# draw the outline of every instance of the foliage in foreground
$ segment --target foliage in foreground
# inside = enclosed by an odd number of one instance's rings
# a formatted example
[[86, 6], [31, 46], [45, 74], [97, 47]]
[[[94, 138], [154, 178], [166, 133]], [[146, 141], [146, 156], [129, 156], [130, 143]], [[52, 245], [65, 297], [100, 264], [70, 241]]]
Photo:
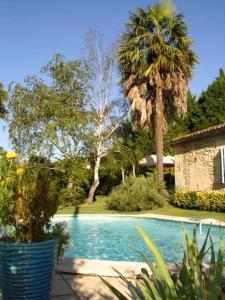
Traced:
[[57, 176], [57, 172], [49, 161], [44, 158], [34, 156], [30, 158], [26, 165], [18, 165], [16, 161], [16, 152], [8, 152], [6, 155], [3, 151], [0, 155], [0, 216], [1, 222], [4, 227], [4, 232], [0, 239], [1, 241], [14, 242], [24, 242], [28, 243], [46, 240], [50, 238], [57, 237], [59, 246], [58, 253], [61, 254], [64, 248], [68, 243], [69, 236], [64, 231], [62, 224], [57, 224], [51, 227], [51, 219], [57, 211], [59, 204], [59, 184]]
[[183, 208], [194, 209], [206, 210], [211, 211], [225, 211], [225, 192], [223, 191], [192, 191], [176, 190], [176, 191], [172, 198], [171, 199], [171, 203], [176, 206]]
[[[145, 233], [142, 228], [138, 227], [138, 230], [149, 250], [154, 257], [156, 263], [154, 266], [143, 253], [142, 256], [152, 271], [152, 276], [148, 273], [146, 269], [143, 269], [141, 277], [136, 279], [135, 285], [129, 282], [121, 275], [122, 280], [126, 283], [133, 299], [140, 300], [190, 300], [214, 300], [225, 299], [225, 295], [222, 290], [221, 286], [223, 265], [223, 242], [221, 232], [220, 235], [219, 249], [217, 259], [216, 258], [215, 252], [209, 229], [205, 240], [201, 249], [198, 250], [196, 235], [196, 229], [194, 228], [192, 240], [189, 236], [186, 231], [184, 231], [185, 239], [183, 263], [178, 276], [172, 278], [164, 261], [158, 249]], [[109, 288], [119, 299], [124, 300], [129, 299], [118, 290], [106, 281], [107, 280], [102, 279]], [[203, 260], [208, 252], [212, 253], [208, 270], [203, 270]], [[208, 241], [210, 245], [208, 249]]]
[[108, 200], [107, 204], [109, 209], [121, 211], [139, 211], [143, 210], [152, 209], [156, 207], [163, 207], [166, 203], [165, 196], [167, 196], [163, 183], [158, 180], [155, 175], [151, 174], [148, 177], [142, 176], [134, 178], [135, 177], [130, 177], [126, 180], [124, 184], [114, 189], [111, 193]]

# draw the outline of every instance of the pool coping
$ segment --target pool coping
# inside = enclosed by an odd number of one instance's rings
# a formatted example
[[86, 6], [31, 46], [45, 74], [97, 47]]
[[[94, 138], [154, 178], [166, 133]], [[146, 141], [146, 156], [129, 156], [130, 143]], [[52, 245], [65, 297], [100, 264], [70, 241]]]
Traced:
[[203, 225], [207, 225], [220, 226], [225, 227], [225, 222], [220, 221], [216, 219], [207, 218], [203, 219], [193, 218], [182, 217], [163, 215], [159, 214], [159, 215], [148, 213], [143, 213], [145, 214], [140, 214], [136, 215], [132, 214], [80, 214], [76, 215], [72, 214], [56, 214], [53, 216], [60, 217], [96, 217], [94, 216], [101, 217], [119, 217], [123, 217], [146, 218], [150, 218], [162, 220], [172, 221], [188, 223], [195, 224], [200, 224], [201, 221]]
[[[135, 278], [140, 275], [143, 268], [147, 270], [149, 275], [152, 275], [152, 272], [150, 268], [147, 263], [141, 262], [136, 262], [114, 261], [104, 260], [88, 259], [61, 257], [58, 262], [56, 266], [56, 271], [69, 274], [73, 274], [94, 276], [111, 277], [120, 277], [121, 275], [127, 278]], [[178, 272], [178, 267], [173, 263], [167, 263], [168, 270], [172, 273]]]

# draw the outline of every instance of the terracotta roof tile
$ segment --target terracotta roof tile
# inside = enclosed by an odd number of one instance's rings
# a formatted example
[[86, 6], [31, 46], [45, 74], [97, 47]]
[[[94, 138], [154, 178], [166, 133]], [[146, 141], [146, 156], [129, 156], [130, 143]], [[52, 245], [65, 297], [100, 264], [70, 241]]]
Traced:
[[185, 136], [180, 137], [172, 140], [172, 144], [174, 145], [188, 141], [195, 140], [199, 138], [202, 138], [209, 135], [219, 132], [225, 132], [225, 123], [221, 124], [219, 124], [215, 126], [209, 127], [202, 130], [197, 131], [192, 133]]

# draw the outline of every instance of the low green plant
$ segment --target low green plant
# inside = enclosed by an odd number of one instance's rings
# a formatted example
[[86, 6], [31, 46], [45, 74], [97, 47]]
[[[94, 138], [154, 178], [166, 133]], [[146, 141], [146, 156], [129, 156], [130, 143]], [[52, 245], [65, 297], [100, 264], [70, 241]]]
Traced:
[[176, 206], [184, 208], [196, 209], [214, 211], [225, 211], [225, 192], [223, 191], [186, 191], [178, 189], [177, 189], [174, 194], [171, 198], [171, 203], [175, 206]]
[[149, 174], [147, 177], [143, 176], [135, 177], [130, 177], [126, 180], [124, 184], [114, 189], [109, 196], [107, 203], [108, 208], [113, 210], [124, 211], [139, 211], [143, 210], [152, 209], [156, 207], [162, 207], [166, 204], [166, 200], [167, 194], [164, 188], [164, 184], [158, 180], [154, 174]]
[[58, 239], [57, 252], [57, 258], [58, 258], [63, 255], [65, 250], [69, 245], [70, 236], [69, 234], [65, 232], [64, 223], [60, 222], [58, 223], [57, 223], [52, 226], [51, 225], [50, 233], [50, 237], [53, 236], [57, 238]]
[[[173, 277], [169, 273], [167, 266], [155, 244], [151, 241], [141, 227], [137, 227], [137, 229], [155, 260], [155, 265], [149, 261], [146, 255], [141, 254], [145, 261], [152, 271], [152, 275], [148, 273], [146, 269], [142, 269], [141, 276], [135, 280], [135, 285], [130, 282], [120, 274], [121, 278], [127, 286], [132, 296], [132, 299], [141, 300], [220, 300], [225, 299], [225, 295], [221, 287], [223, 266], [223, 244], [222, 235], [220, 231], [220, 237], [218, 254], [216, 259], [215, 251], [209, 229], [205, 240], [200, 250], [198, 249], [196, 235], [196, 230], [194, 227], [193, 238], [190, 238], [186, 231], [184, 230], [185, 241], [183, 262], [178, 275]], [[106, 280], [102, 279], [112, 292], [116, 295], [118, 299], [127, 300], [128, 298]], [[203, 265], [203, 260], [209, 251], [211, 254], [208, 270], [204, 270]]]
[[0, 155], [0, 219], [4, 228], [4, 232], [0, 239], [4, 241], [32, 243], [45, 240], [54, 237], [58, 237], [59, 247], [58, 251], [61, 255], [63, 249], [63, 245], [67, 245], [69, 236], [64, 231], [62, 225], [51, 226], [52, 218], [57, 211], [59, 204], [59, 191], [60, 191], [57, 173], [50, 161], [44, 158], [39, 157], [31, 157], [27, 163], [23, 165], [19, 164], [16, 160], [16, 154], [13, 152], [6, 153], [2, 152]]

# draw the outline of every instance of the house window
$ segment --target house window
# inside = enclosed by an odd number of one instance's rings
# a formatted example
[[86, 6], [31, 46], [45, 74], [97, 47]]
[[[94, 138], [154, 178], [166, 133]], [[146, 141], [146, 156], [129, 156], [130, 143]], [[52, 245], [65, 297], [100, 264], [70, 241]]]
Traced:
[[221, 149], [220, 148], [221, 164], [221, 181], [224, 185], [225, 181], [225, 148]]

